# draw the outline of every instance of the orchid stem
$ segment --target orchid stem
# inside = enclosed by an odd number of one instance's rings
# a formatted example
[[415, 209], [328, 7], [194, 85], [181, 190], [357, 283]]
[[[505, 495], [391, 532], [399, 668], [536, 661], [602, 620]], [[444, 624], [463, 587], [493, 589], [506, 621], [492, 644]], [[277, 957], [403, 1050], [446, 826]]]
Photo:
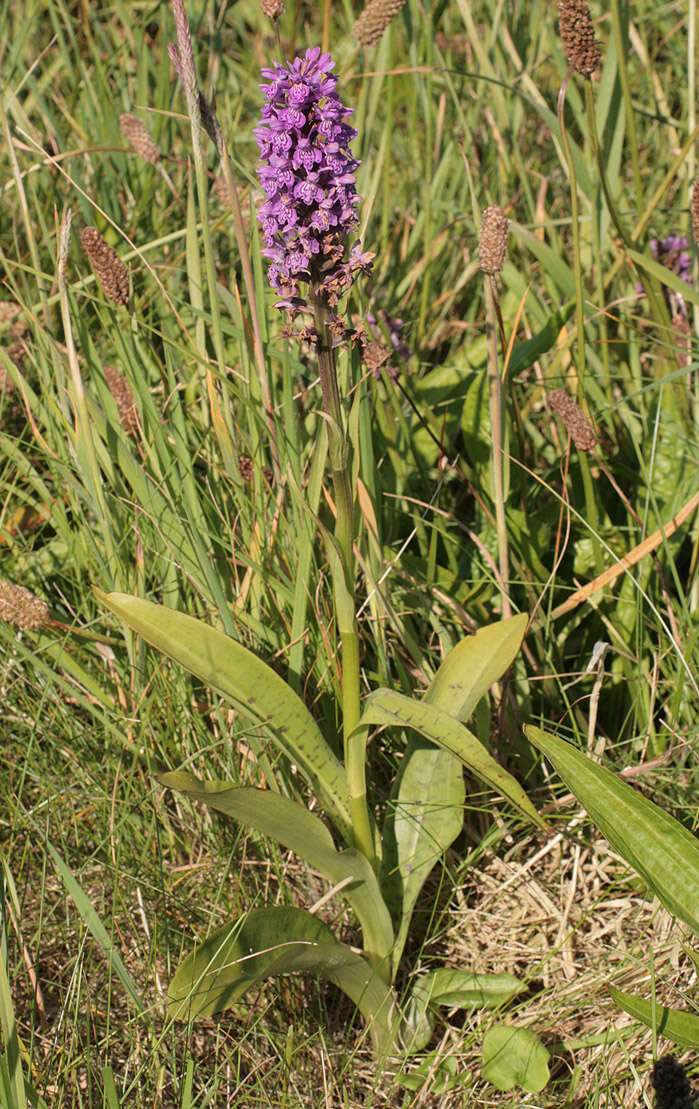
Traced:
[[354, 593], [355, 566], [354, 547], [354, 503], [350, 484], [349, 445], [344, 429], [344, 421], [338, 385], [336, 365], [331, 333], [327, 323], [327, 304], [321, 295], [312, 298], [318, 337], [319, 370], [327, 428], [330, 461], [336, 505], [336, 521], [335, 534], [342, 563], [334, 573], [335, 610], [341, 645], [342, 672], [343, 742], [349, 801], [355, 844], [375, 868], [377, 864], [371, 822], [367, 805], [364, 738], [357, 730], [360, 717], [360, 657]]

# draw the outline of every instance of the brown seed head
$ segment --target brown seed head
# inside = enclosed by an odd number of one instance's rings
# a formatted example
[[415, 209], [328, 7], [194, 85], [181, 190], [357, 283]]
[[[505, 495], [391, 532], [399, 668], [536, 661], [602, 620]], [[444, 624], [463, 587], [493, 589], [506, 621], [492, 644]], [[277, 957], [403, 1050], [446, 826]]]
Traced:
[[133, 150], [141, 156], [148, 163], [154, 165], [160, 160], [160, 152], [157, 145], [141, 120], [135, 115], [131, 113], [123, 113], [120, 117], [119, 124], [122, 135], [126, 138]]
[[693, 237], [695, 244], [699, 245], [699, 178], [696, 178], [693, 184], [691, 210], [691, 217]]
[[0, 619], [12, 624], [23, 630], [37, 630], [50, 622], [48, 607], [46, 603], [25, 588], [0, 579]]
[[598, 68], [601, 58], [601, 51], [595, 33], [587, 0], [558, 0], [559, 28], [568, 62], [582, 76], [589, 77]]
[[129, 287], [128, 272], [115, 251], [104, 239], [96, 228], [88, 226], [84, 228], [80, 234], [80, 239], [101, 286], [107, 299], [113, 302], [124, 306], [128, 304], [129, 296]]
[[130, 385], [125, 376], [112, 366], [104, 366], [104, 373], [105, 379], [116, 404], [120, 421], [125, 432], [130, 435], [136, 435], [139, 428], [139, 421], [138, 412]]
[[263, 13], [267, 17], [276, 21], [283, 13], [285, 5], [284, 0], [260, 0], [260, 6]]
[[368, 47], [378, 42], [386, 29], [404, 6], [405, 0], [370, 0], [369, 4], [361, 13], [355, 23], [353, 32], [355, 37], [363, 47]]
[[565, 389], [558, 389], [548, 393], [548, 399], [551, 407], [561, 419], [569, 433], [575, 445], [579, 450], [590, 451], [597, 445], [598, 439], [588, 419], [574, 399], [569, 395]]
[[491, 205], [482, 213], [479, 246], [479, 254], [480, 268], [484, 273], [495, 276], [501, 273], [504, 263], [506, 252], [508, 233], [508, 221], [502, 208], [496, 205]]

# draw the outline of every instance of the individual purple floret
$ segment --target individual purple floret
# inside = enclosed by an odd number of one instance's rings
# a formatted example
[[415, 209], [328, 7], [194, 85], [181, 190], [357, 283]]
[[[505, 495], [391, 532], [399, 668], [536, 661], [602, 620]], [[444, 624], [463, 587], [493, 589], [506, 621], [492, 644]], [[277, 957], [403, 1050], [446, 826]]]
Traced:
[[315, 294], [333, 308], [359, 272], [369, 270], [372, 255], [363, 253], [358, 242], [346, 253], [346, 238], [359, 224], [356, 208], [360, 201], [355, 186], [355, 172], [359, 164], [349, 152], [349, 144], [358, 132], [344, 121], [353, 111], [345, 107], [335, 93], [337, 78], [329, 73], [335, 63], [316, 46], [291, 63], [263, 69], [261, 74], [271, 82], [260, 87], [265, 97], [260, 124], [254, 130], [260, 153], [259, 179], [266, 199], [257, 211], [265, 242], [264, 255], [269, 259], [268, 280], [285, 298], [278, 306], [294, 312], [305, 303], [298, 300], [298, 282], [310, 283]]

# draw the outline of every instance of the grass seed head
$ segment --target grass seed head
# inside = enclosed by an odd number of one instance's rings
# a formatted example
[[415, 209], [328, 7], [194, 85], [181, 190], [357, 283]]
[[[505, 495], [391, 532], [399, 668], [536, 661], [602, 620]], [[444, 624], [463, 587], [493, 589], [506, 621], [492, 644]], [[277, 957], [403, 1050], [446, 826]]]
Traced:
[[104, 366], [104, 373], [107, 384], [116, 404], [120, 421], [125, 432], [130, 435], [136, 435], [139, 427], [138, 411], [129, 382], [114, 366]]
[[480, 268], [485, 273], [495, 277], [501, 273], [505, 261], [509, 225], [503, 209], [496, 205], [491, 205], [482, 213], [479, 246], [479, 254]]
[[264, 15], [275, 21], [283, 14], [285, 6], [284, 0], [260, 0], [260, 6]]
[[360, 14], [354, 25], [354, 36], [364, 48], [371, 46], [378, 42], [391, 22], [404, 6], [405, 0], [370, 0], [369, 4]]
[[22, 630], [37, 630], [50, 622], [48, 605], [27, 589], [4, 580], [0, 580], [0, 619], [16, 626]]
[[557, 389], [548, 394], [548, 399], [551, 407], [561, 419], [569, 433], [575, 445], [579, 450], [590, 451], [597, 445], [598, 439], [588, 419], [580, 407], [565, 389]]
[[154, 165], [160, 160], [160, 152], [157, 145], [141, 120], [135, 115], [131, 113], [123, 113], [120, 117], [119, 124], [122, 135], [126, 138], [133, 150], [141, 156], [148, 163]]
[[128, 272], [115, 251], [105, 240], [95, 227], [88, 226], [84, 228], [80, 234], [80, 239], [99, 282], [107, 299], [115, 303], [126, 306], [129, 299], [129, 285]]
[[568, 62], [581, 76], [588, 77], [598, 68], [601, 58], [601, 51], [595, 33], [587, 0], [558, 0], [559, 28]]

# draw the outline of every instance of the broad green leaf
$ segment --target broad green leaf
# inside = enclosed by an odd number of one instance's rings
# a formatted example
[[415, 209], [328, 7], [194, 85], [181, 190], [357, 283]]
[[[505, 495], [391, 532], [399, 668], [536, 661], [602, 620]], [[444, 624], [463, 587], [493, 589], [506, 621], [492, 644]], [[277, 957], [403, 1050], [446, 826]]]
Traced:
[[519, 651], [526, 627], [528, 618], [526, 614], [520, 614], [479, 629], [474, 635], [467, 636], [454, 646], [440, 666], [424, 696], [424, 702], [432, 705], [461, 721], [467, 721], [479, 700], [507, 670]]
[[74, 902], [86, 926], [96, 941], [105, 958], [141, 1013], [144, 1007], [136, 986], [113, 942], [92, 903], [69, 867], [50, 841], [46, 846], [57, 872]]
[[688, 1012], [667, 1008], [658, 1004], [654, 1006], [651, 1002], [643, 998], [608, 987], [610, 994], [617, 1005], [627, 1013], [660, 1035], [679, 1046], [695, 1049], [699, 1048], [699, 1016]]
[[435, 1022], [434, 1011], [440, 1006], [451, 1008], [472, 1009], [501, 1005], [517, 993], [527, 988], [519, 980], [508, 974], [478, 974], [458, 969], [441, 968], [420, 976], [414, 983], [405, 1008], [405, 1017], [401, 1035], [406, 1048], [411, 1051], [419, 1051], [430, 1041]]
[[508, 1091], [516, 1086], [530, 1093], [539, 1093], [549, 1081], [549, 1053], [536, 1035], [529, 1030], [501, 1024], [489, 1029], [484, 1036], [482, 1048], [483, 1063], [481, 1076], [501, 1091]]
[[467, 1009], [500, 1005], [518, 993], [526, 989], [525, 985], [513, 976], [506, 973], [496, 974], [483, 974], [444, 967], [421, 976], [417, 981], [412, 992], [414, 996], [424, 996], [428, 1005]]
[[200, 781], [184, 771], [158, 775], [159, 781], [168, 788], [177, 790], [229, 816], [271, 838], [297, 854], [335, 884], [343, 883], [342, 894], [355, 911], [362, 927], [367, 955], [372, 959], [385, 964], [393, 946], [393, 930], [388, 910], [383, 899], [375, 873], [365, 856], [354, 849], [337, 851], [330, 833], [320, 818], [292, 800], [266, 790], [233, 787], [224, 782]]
[[168, 993], [168, 1011], [171, 1018], [188, 1019], [201, 1015], [210, 1016], [233, 1004], [252, 986], [275, 975], [304, 972], [319, 974], [333, 982], [349, 996], [367, 1021], [375, 1051], [382, 1055], [390, 1053], [397, 1038], [398, 1014], [392, 992], [364, 958], [336, 940], [328, 927], [320, 920], [306, 911], [292, 908], [266, 908], [254, 910], [238, 921], [216, 930], [181, 963], [170, 985]]
[[94, 587], [98, 600], [143, 638], [228, 699], [246, 717], [266, 732], [287, 757], [299, 767], [319, 797], [328, 814], [347, 841], [351, 838], [351, 823], [343, 767], [326, 742], [315, 721], [302, 701], [279, 675], [250, 651], [222, 632], [186, 614], [131, 596], [116, 593], [106, 594]]
[[462, 831], [465, 794], [462, 762], [449, 752], [420, 741], [409, 745], [395, 784], [390, 813], [385, 823], [383, 835], [383, 876], [382, 885], [397, 904], [399, 924], [392, 959], [393, 974], [397, 969], [407, 937], [414, 908], [421, 890], [434, 865]]
[[694, 835], [668, 814], [605, 768], [601, 767], [571, 745], [531, 725], [525, 728], [527, 739], [550, 760], [569, 788], [583, 805], [593, 821], [619, 854], [634, 868], [669, 911], [687, 924], [699, 935], [699, 843]]
[[[447, 749], [410, 742], [392, 796], [393, 811], [384, 828], [384, 855], [385, 885], [387, 889], [400, 887], [400, 920], [393, 958], [394, 974], [404, 947], [417, 898], [432, 868], [460, 833], [463, 823], [464, 786], [461, 760]], [[431, 682], [423, 701], [461, 720], [466, 720], [489, 688], [508, 668], [519, 650], [527, 622], [526, 615], [520, 615], [484, 628], [460, 641], [448, 654]]]
[[545, 826], [520, 784], [498, 764], [474, 735], [454, 717], [423, 701], [417, 701], [395, 691], [384, 689], [379, 689], [370, 694], [365, 701], [360, 726], [366, 728], [371, 725], [388, 725], [412, 728], [439, 746], [455, 754], [477, 776], [510, 801], [525, 817], [541, 827]]

